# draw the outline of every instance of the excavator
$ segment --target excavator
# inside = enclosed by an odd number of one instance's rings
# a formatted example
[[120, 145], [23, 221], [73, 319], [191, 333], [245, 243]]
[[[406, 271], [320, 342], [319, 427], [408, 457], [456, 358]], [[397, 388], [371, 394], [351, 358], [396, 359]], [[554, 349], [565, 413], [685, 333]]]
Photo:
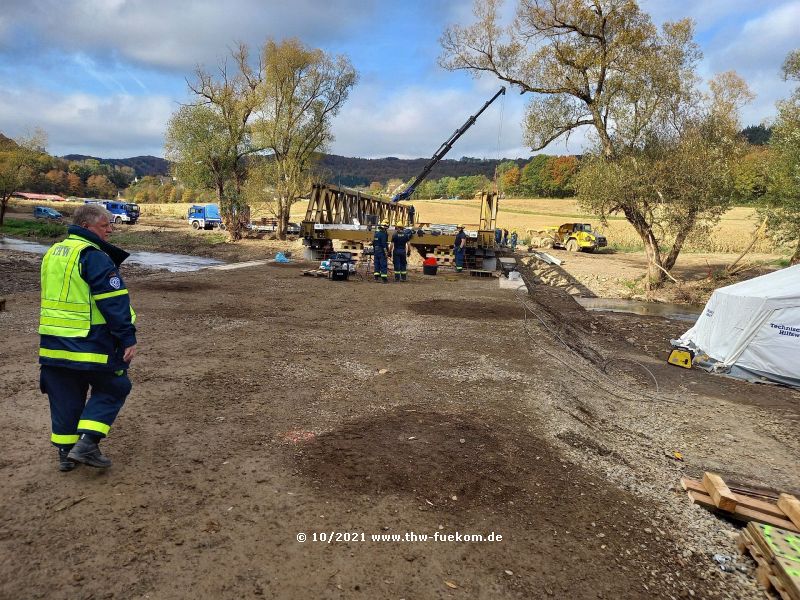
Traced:
[[392, 202], [396, 203], [400, 201], [406, 200], [412, 196], [417, 187], [427, 176], [436, 164], [447, 154], [454, 144], [476, 121], [479, 116], [500, 96], [505, 94], [506, 89], [503, 85], [483, 106], [476, 114], [472, 116], [444, 142], [432, 157], [414, 181], [404, 190], [392, 197]]

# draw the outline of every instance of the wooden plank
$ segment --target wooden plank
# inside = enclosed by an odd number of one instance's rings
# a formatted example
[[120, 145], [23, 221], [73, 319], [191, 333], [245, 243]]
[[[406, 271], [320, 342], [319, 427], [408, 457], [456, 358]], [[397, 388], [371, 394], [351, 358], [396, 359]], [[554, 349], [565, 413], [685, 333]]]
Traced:
[[[749, 509], [762, 512], [774, 517], [782, 519], [786, 519], [786, 515], [776, 504], [734, 492], [734, 495], [737, 500], [737, 504]], [[680, 483], [684, 490], [690, 490], [702, 493], [708, 495], [706, 489], [701, 482], [687, 477], [682, 477]]]
[[737, 505], [737, 499], [730, 490], [719, 475], [709, 472], [704, 472], [703, 479], [703, 484], [708, 493], [714, 501], [715, 506], [723, 510], [730, 512], [734, 512]]
[[783, 493], [779, 496], [777, 504], [798, 529], [800, 529], [800, 501], [793, 495]]
[[800, 600], [800, 539], [794, 532], [764, 524], [749, 523], [747, 529], [748, 533], [760, 550], [768, 559], [771, 569], [788, 595], [795, 600]]
[[[727, 515], [734, 519], [745, 522], [754, 521], [767, 524], [797, 532], [800, 532], [794, 526], [792, 522], [786, 519], [782, 519], [759, 511], [747, 508], [738, 504], [733, 512], [723, 512]], [[720, 510], [714, 503], [713, 499], [707, 494], [689, 489], [687, 493], [692, 502], [712, 510]]]

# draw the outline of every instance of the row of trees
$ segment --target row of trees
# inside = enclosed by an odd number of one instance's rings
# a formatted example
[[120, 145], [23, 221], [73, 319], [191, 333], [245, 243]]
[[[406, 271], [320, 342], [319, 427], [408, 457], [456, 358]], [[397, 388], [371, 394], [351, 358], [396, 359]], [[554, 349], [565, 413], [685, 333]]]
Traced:
[[[576, 156], [552, 156], [543, 154], [532, 157], [530, 161], [521, 165], [517, 161], [507, 160], [497, 164], [494, 181], [483, 175], [472, 175], [456, 177], [442, 177], [438, 179], [426, 179], [418, 186], [413, 195], [412, 199], [465, 198], [472, 198], [478, 191], [492, 188], [496, 185], [499, 191], [508, 197], [566, 197], [575, 195], [575, 180], [580, 162]], [[376, 180], [370, 184], [368, 190], [374, 194], [393, 195], [404, 189], [413, 182], [414, 177], [405, 182], [400, 179], [390, 179], [385, 186]]]
[[[525, 140], [535, 152], [585, 126], [592, 132], [592, 144], [574, 180], [580, 205], [605, 220], [612, 214], [623, 214], [642, 239], [648, 259], [648, 287], [656, 287], [665, 281], [688, 237], [706, 233], [735, 200], [734, 165], [742, 164], [749, 147], [740, 134], [739, 109], [752, 97], [745, 83], [733, 71], [716, 76], [704, 91], [695, 72], [701, 54], [693, 40], [694, 30], [691, 20], [667, 22], [659, 30], [634, 0], [519, 0], [511, 28], [500, 24], [500, 0], [475, 0], [475, 22], [468, 26], [453, 26], [443, 34], [441, 64], [448, 69], [491, 74], [531, 95], [524, 123]], [[768, 184], [774, 189], [787, 189], [785, 193], [770, 193], [775, 199], [769, 209], [774, 227], [789, 221], [792, 208], [790, 197], [797, 190], [796, 133], [797, 98], [784, 103], [773, 134], [775, 150], [785, 161], [783, 181]], [[787, 76], [796, 75], [796, 63], [789, 61]]]
[[20, 191], [57, 194], [67, 196], [110, 198], [116, 197], [119, 189], [124, 188], [134, 179], [135, 174], [130, 167], [107, 165], [93, 159], [72, 161], [52, 156], [46, 152], [47, 137], [45, 132], [39, 130], [15, 141], [0, 135], [0, 225], [2, 224], [9, 199], [15, 193]]

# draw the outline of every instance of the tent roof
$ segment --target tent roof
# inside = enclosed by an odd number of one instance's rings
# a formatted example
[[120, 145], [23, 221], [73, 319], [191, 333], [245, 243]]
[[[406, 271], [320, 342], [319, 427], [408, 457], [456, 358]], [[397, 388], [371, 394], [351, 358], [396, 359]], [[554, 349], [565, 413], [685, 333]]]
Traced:
[[774, 300], [793, 298], [800, 298], [800, 264], [772, 272], [767, 274], [718, 289], [714, 294], [723, 294], [731, 296], [743, 297], [766, 298]]

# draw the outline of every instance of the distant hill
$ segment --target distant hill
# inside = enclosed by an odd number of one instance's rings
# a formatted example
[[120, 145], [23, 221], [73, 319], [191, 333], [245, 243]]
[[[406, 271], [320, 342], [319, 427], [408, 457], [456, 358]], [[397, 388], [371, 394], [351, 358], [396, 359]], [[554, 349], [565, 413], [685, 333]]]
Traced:
[[[357, 158], [334, 155], [324, 155], [319, 164], [325, 178], [332, 183], [345, 186], [366, 186], [377, 180], [384, 184], [391, 179], [399, 179], [406, 181], [418, 175], [427, 163], [429, 158], [403, 159], [392, 157], [376, 159]], [[437, 179], [448, 176], [453, 177], [484, 175], [491, 179], [498, 164], [509, 159], [480, 159], [463, 157], [459, 160], [445, 159], [439, 162], [429, 175], [427, 179]], [[147, 175], [170, 175], [170, 163], [164, 159], [152, 156], [143, 156], [121, 159], [107, 159], [75, 154], [62, 157], [68, 160], [78, 161], [93, 159], [105, 164], [131, 166], [139, 177]], [[521, 167], [530, 160], [518, 158], [513, 160]]]
[[[334, 155], [325, 155], [320, 162], [320, 166], [331, 183], [347, 186], [366, 186], [377, 180], [384, 184], [391, 179], [398, 179], [406, 181], [417, 176], [428, 162], [429, 158], [403, 159], [392, 157], [376, 159], [351, 158]], [[494, 176], [496, 166], [507, 160], [513, 160], [521, 167], [531, 159], [480, 159], [463, 157], [459, 160], [443, 159], [437, 164], [428, 176], [429, 180], [445, 177], [456, 177], [478, 175], [484, 175], [490, 179]]]
[[19, 145], [13, 140], [0, 133], [0, 150], [11, 150]]
[[81, 161], [89, 159], [93, 159], [103, 164], [107, 164], [113, 166], [125, 166], [133, 168], [137, 176], [141, 177], [149, 175], [163, 175], [165, 176], [170, 174], [170, 163], [165, 159], [153, 156], [140, 156], [122, 159], [107, 159], [90, 156], [75, 154], [71, 154], [61, 157], [67, 160], [76, 161]]

